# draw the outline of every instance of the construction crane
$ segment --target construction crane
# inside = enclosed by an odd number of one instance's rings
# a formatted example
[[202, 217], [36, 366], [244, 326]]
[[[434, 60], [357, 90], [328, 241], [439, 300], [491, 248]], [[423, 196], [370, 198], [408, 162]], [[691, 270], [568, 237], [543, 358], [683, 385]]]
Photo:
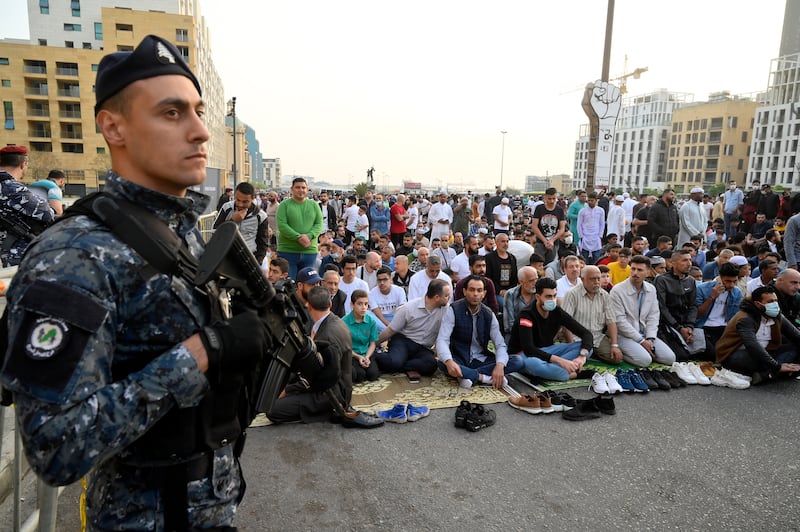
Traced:
[[[625, 54], [624, 61], [624, 66], [622, 74], [612, 78], [608, 81], [619, 81], [620, 93], [623, 95], [627, 93], [627, 82], [628, 78], [639, 79], [641, 75], [649, 70], [648, 67], [636, 68], [632, 72], [628, 72], [627, 62], [628, 64], [628, 56]], [[583, 84], [559, 93], [561, 95], [584, 90], [587, 84]]]

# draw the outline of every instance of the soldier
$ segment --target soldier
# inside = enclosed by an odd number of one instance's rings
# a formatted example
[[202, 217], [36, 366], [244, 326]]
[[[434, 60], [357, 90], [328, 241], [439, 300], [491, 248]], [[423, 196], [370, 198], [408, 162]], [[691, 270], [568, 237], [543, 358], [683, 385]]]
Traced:
[[34, 237], [48, 224], [54, 220], [54, 215], [46, 200], [42, 199], [21, 182], [28, 168], [28, 149], [23, 146], [12, 145], [0, 149], [0, 215], [3, 219], [0, 229], [7, 233], [0, 249], [3, 266], [6, 267], [19, 265], [23, 254]]
[[[253, 370], [258, 355], [269, 348], [267, 330], [257, 312], [246, 311], [226, 321], [211, 324], [209, 299], [180, 275], [161, 274], [100, 222], [79, 214], [60, 222], [31, 246], [8, 292], [8, 349], [2, 373], [2, 385], [13, 393], [21, 433], [30, 465], [50, 485], [67, 485], [91, 472], [85, 505], [90, 529], [164, 530], [229, 529], [245, 489], [235, 446], [242, 432], [237, 413], [242, 375]], [[100, 61], [96, 83], [96, 122], [109, 147], [113, 169], [106, 177], [105, 194], [137, 204], [173, 230], [194, 258], [203, 254], [203, 242], [195, 224], [211, 199], [189, 189], [205, 180], [209, 133], [203, 121], [205, 110], [199, 83], [173, 44], [151, 34], [134, 51], [109, 54]]]

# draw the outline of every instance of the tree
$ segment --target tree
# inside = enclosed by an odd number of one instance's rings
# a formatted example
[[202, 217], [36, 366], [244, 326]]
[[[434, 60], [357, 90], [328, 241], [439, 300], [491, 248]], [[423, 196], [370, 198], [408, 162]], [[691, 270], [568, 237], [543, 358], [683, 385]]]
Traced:
[[39, 180], [46, 179], [50, 171], [56, 169], [60, 169], [59, 162], [56, 156], [51, 152], [40, 152], [31, 152], [29, 157], [30, 163], [30, 167], [26, 177], [33, 182]]
[[369, 184], [365, 182], [357, 183], [354, 187], [355, 194], [359, 197], [364, 197], [366, 193], [369, 189]]
[[726, 183], [717, 183], [708, 188], [706, 192], [710, 197], [715, 198], [720, 194], [724, 192], [726, 188]]

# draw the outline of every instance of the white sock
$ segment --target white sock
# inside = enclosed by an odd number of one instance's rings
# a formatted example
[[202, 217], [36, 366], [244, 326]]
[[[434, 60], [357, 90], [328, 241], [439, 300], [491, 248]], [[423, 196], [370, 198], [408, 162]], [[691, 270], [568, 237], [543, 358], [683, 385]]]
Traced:
[[491, 376], [482, 374], [479, 374], [479, 382], [483, 384], [491, 384], [492, 380]]

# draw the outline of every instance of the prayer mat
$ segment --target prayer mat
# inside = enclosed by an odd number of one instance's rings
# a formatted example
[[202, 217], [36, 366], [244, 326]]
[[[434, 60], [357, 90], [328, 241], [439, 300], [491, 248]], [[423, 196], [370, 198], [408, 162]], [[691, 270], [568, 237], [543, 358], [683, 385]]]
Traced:
[[508, 397], [508, 392], [488, 386], [476, 385], [468, 389], [460, 388], [456, 379], [450, 378], [438, 371], [432, 377], [421, 377], [420, 383], [411, 383], [405, 374], [383, 374], [379, 380], [354, 385], [351, 403], [354, 408], [372, 413], [390, 408], [396, 403], [411, 403], [415, 405], [425, 405], [432, 409], [457, 407], [463, 399], [472, 403], [487, 404], [505, 402]]
[[[591, 378], [587, 379], [575, 379], [567, 381], [550, 381], [516, 373], [511, 374], [527, 385], [539, 391], [553, 390], [554, 391], [579, 388], [584, 387], [588, 389], [591, 384]], [[608, 364], [598, 360], [589, 359], [584, 366], [584, 369], [593, 370], [600, 372], [607, 371], [614, 373], [627, 370], [637, 369], [637, 367], [624, 361], [617, 365]], [[670, 366], [658, 363], [651, 363], [647, 368], [653, 370], [669, 369]]]

